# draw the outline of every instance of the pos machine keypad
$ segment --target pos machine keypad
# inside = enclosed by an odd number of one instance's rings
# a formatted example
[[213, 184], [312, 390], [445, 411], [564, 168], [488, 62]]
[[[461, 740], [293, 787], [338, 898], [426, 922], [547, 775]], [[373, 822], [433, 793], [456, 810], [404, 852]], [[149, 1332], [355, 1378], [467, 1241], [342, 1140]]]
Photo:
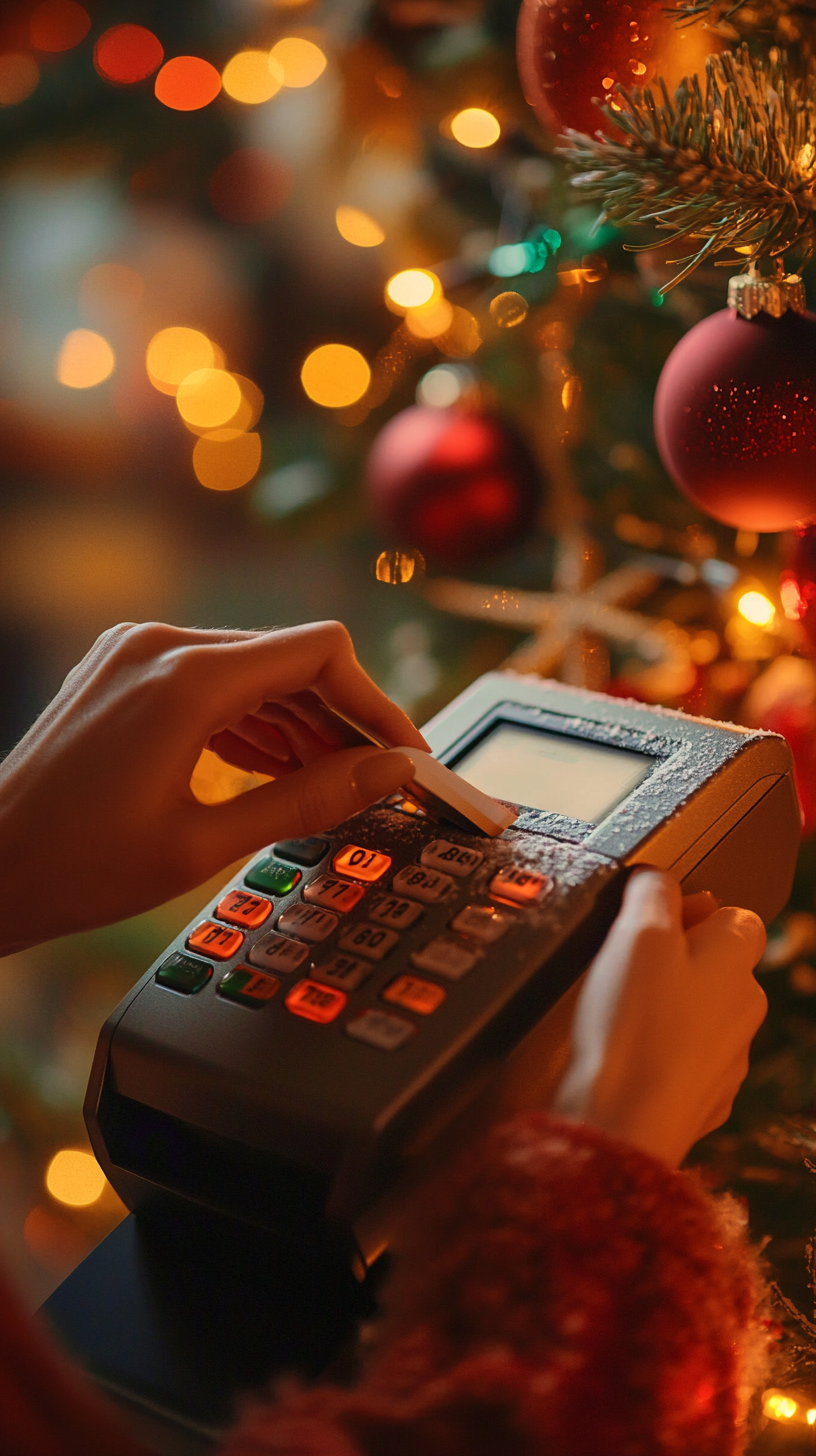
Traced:
[[192, 929], [185, 946], [198, 957], [171, 955], [157, 973], [157, 984], [186, 995], [203, 990], [213, 973], [208, 961], [236, 960], [217, 981], [216, 994], [224, 1003], [296, 1018], [319, 1027], [340, 1027], [344, 1035], [383, 1052], [398, 1052], [456, 992], [455, 987], [519, 921], [527, 907], [539, 905], [553, 888], [550, 877], [512, 862], [478, 876], [485, 857], [481, 850], [434, 835], [432, 822], [426, 820], [424, 841], [408, 863], [397, 863], [390, 844], [333, 843], [321, 837], [280, 841], [244, 870], [243, 883], [222, 894], [209, 919]]

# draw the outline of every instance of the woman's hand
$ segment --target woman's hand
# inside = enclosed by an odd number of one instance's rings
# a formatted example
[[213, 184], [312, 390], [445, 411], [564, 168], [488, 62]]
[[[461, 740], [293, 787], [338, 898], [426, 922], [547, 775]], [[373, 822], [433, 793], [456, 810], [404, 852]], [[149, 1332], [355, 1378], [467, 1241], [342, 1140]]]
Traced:
[[[160, 624], [120, 625], [105, 633], [67, 678], [56, 698], [0, 766], [0, 955], [68, 932], [108, 923], [144, 910], [194, 887], [233, 861], [277, 839], [322, 831], [409, 781], [415, 769], [400, 752], [346, 746], [325, 705], [364, 723], [388, 744], [428, 748], [408, 718], [380, 692], [358, 664], [347, 631], [331, 622], [275, 631], [255, 632], [186, 630]], [[274, 780], [223, 804], [204, 806], [193, 796], [189, 780], [202, 749], [208, 745], [231, 764], [273, 776]]]
[[619, 914], [590, 969], [579, 1000], [574, 1023], [572, 1062], [554, 1100], [554, 1108], [619, 1136], [676, 1167], [696, 1141], [728, 1119], [735, 1095], [747, 1072], [750, 1042], [766, 1015], [767, 999], [752, 973], [765, 947], [765, 926], [752, 911], [718, 907], [712, 895], [694, 895], [684, 901], [678, 884], [662, 871], [648, 870], [636, 873], [628, 882]]

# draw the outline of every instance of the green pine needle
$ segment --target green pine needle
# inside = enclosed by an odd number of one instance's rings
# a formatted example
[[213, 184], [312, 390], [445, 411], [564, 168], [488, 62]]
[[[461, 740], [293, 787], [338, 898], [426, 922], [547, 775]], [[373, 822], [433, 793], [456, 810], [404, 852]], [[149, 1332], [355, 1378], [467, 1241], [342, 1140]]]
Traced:
[[648, 222], [669, 235], [656, 246], [689, 242], [695, 246], [686, 256], [670, 260], [683, 266], [662, 293], [675, 286], [704, 260], [724, 249], [741, 250], [742, 256], [719, 261], [721, 266], [743, 265], [797, 250], [801, 267], [816, 251], [816, 76], [792, 77], [778, 51], [764, 61], [751, 57], [745, 44], [736, 50], [707, 58], [704, 95], [697, 77], [685, 78], [671, 99], [661, 78], [658, 99], [651, 88], [629, 91], [618, 85], [614, 105], [602, 109], [624, 134], [622, 142], [568, 131], [569, 146], [561, 149], [582, 200], [600, 203], [603, 210], [597, 226], [609, 221], [623, 228]]

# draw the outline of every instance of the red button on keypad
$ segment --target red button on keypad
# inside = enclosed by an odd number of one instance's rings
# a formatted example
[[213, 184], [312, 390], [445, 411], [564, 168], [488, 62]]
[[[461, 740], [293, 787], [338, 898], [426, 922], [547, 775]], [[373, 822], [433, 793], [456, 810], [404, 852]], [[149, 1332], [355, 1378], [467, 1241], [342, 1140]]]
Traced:
[[194, 929], [187, 940], [188, 948], [204, 953], [210, 958], [220, 960], [228, 960], [239, 951], [244, 941], [244, 936], [238, 931], [212, 921], [205, 921]]
[[294, 1014], [314, 1022], [326, 1024], [335, 1020], [347, 1003], [348, 997], [342, 992], [309, 980], [303, 980], [292, 989], [286, 998], [286, 1006]]
[[392, 861], [390, 856], [352, 844], [347, 846], [333, 858], [333, 868], [335, 872], [365, 883], [373, 883], [382, 878], [390, 868]]
[[232, 890], [218, 904], [215, 912], [218, 918], [245, 929], [254, 929], [263, 924], [272, 911], [272, 903], [268, 900], [243, 890]]
[[435, 1011], [445, 999], [446, 993], [442, 987], [415, 976], [403, 974], [390, 983], [383, 993], [384, 1000], [421, 1015], [427, 1015]]

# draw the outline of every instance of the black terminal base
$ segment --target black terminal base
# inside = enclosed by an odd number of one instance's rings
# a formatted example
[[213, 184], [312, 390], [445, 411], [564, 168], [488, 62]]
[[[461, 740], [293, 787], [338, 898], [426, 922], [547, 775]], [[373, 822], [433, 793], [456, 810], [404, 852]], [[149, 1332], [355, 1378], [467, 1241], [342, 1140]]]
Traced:
[[185, 1212], [177, 1207], [147, 1216], [128, 1216], [83, 1262], [44, 1303], [42, 1312], [63, 1347], [125, 1411], [132, 1431], [161, 1456], [194, 1456], [214, 1450], [235, 1421], [246, 1398], [282, 1374], [293, 1371], [309, 1378], [325, 1372], [342, 1381], [355, 1370], [357, 1324], [375, 1312], [372, 1270], [363, 1285], [354, 1278], [348, 1259], [332, 1247], [300, 1248], [274, 1241], [264, 1232], [196, 1210]]

